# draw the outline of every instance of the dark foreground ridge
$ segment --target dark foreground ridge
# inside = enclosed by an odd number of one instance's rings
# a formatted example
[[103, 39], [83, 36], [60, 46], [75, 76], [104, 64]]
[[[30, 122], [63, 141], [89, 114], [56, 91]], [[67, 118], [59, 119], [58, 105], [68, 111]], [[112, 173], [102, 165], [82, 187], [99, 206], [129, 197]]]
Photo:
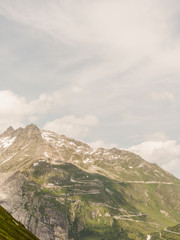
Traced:
[[14, 219], [7, 211], [0, 206], [0, 239], [3, 240], [37, 240], [39, 239], [35, 236], [29, 231], [19, 222]]

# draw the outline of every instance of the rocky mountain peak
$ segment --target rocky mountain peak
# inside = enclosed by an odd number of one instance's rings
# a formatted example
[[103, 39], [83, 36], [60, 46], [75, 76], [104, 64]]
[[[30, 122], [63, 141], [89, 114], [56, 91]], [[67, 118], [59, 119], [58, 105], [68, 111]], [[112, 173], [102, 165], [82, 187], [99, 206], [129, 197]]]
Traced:
[[27, 138], [33, 138], [37, 139], [41, 134], [40, 133], [40, 129], [35, 125], [33, 124], [31, 124], [27, 126], [23, 129], [23, 134], [25, 134]]
[[8, 136], [14, 133], [15, 130], [14, 129], [12, 126], [9, 126], [5, 132], [3, 132], [2, 136]]
[[14, 128], [11, 126], [9, 126], [7, 130], [7, 131], [12, 132], [14, 131]]
[[29, 131], [39, 131], [39, 127], [38, 129], [37, 125], [33, 124], [29, 124], [31, 125], [27, 125], [25, 129]]
[[122, 150], [118, 149], [114, 147], [115, 148], [110, 149], [110, 152], [114, 154], [121, 154]]
[[34, 136], [40, 133], [40, 131], [38, 127], [34, 124], [31, 124], [29, 125], [24, 128], [21, 127], [15, 130], [12, 126], [9, 126], [6, 131], [1, 134], [1, 138], [2, 137], [17, 136], [16, 137], [22, 134], [28, 134], [29, 136], [34, 135]]

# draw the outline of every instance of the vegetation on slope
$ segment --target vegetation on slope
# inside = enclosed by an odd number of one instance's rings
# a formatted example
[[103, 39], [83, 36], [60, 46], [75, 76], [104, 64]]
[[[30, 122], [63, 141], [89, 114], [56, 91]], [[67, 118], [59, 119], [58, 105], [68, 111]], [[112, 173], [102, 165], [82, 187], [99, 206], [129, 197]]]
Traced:
[[152, 234], [151, 239], [152, 240], [158, 240], [162, 239], [171, 240], [180, 240], [180, 224], [177, 225], [172, 227], [168, 227], [168, 228], [161, 231], [155, 232], [157, 233]]
[[[146, 239], [147, 233], [155, 231], [157, 227], [161, 230], [163, 226], [172, 225], [178, 221], [178, 215], [177, 220], [166, 217], [161, 211], [166, 204], [165, 200], [157, 202], [159, 198], [157, 194], [161, 193], [169, 185], [151, 184], [149, 185], [125, 183], [113, 180], [99, 174], [87, 172], [69, 163], [64, 163], [57, 165], [52, 164], [45, 161], [40, 161], [33, 165], [29, 173], [34, 184], [33, 193], [31, 193], [32, 183], [30, 187], [24, 185], [24, 194], [31, 195], [32, 202], [31, 204], [28, 197], [26, 207], [28, 211], [34, 211], [30, 214], [37, 215], [37, 207], [35, 212], [30, 206], [33, 208], [33, 199], [39, 196], [38, 202], [43, 206], [38, 208], [43, 219], [45, 212], [42, 210], [50, 205], [47, 201], [51, 200], [51, 208], [56, 209], [56, 212], [61, 212], [67, 220], [69, 236], [70, 239], [79, 240], [104, 240], [115, 239]], [[169, 210], [167, 206], [166, 211]]]
[[0, 239], [3, 240], [20, 240], [18, 239], [25, 240], [38, 240], [38, 238], [36, 237], [29, 231], [19, 222], [14, 219], [9, 213], [0, 206]]

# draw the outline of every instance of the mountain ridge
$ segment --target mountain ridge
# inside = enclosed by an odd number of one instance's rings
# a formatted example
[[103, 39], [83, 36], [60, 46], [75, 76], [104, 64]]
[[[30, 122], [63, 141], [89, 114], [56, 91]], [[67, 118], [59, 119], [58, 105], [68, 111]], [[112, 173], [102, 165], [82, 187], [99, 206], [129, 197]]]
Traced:
[[[36, 126], [32, 124], [24, 128], [15, 129], [10, 128], [0, 135], [0, 183], [1, 187], [0, 196], [0, 201], [5, 208], [9, 211], [31, 231], [43, 240], [58, 239], [64, 240], [71, 239], [98, 239], [117, 239], [121, 236], [122, 239], [146, 239], [146, 235], [158, 229], [162, 229], [179, 223], [180, 219], [179, 192], [180, 180], [163, 170], [155, 164], [149, 163], [144, 160], [139, 156], [124, 150], [114, 148], [110, 149], [99, 148], [95, 151], [88, 145], [82, 142], [45, 130], [41, 130]], [[116, 237], [111, 230], [116, 227]]]

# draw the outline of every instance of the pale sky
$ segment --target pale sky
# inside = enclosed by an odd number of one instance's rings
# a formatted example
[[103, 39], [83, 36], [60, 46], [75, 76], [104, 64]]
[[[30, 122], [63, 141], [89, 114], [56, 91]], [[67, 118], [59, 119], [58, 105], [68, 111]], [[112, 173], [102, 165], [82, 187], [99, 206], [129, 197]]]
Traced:
[[114, 146], [127, 149], [139, 154], [147, 160], [158, 164], [166, 170], [180, 177], [180, 93], [180, 0], [15, 0], [0, 0], [0, 131], [3, 132], [10, 124], [15, 128], [33, 123], [40, 127], [81, 140], [95, 147], [101, 147], [110, 148]]

